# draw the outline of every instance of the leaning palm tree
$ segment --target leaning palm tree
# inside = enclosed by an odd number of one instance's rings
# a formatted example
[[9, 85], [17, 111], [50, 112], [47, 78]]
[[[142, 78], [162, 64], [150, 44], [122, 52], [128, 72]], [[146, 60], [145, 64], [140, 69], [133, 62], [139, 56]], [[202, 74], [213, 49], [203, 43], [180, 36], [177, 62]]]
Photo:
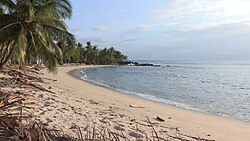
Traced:
[[21, 68], [25, 68], [26, 64], [26, 59], [30, 52], [35, 53], [35, 57], [43, 61], [44, 65], [52, 72], [56, 72], [56, 68], [58, 60], [62, 60], [62, 53], [60, 48], [55, 44], [59, 41], [64, 41], [65, 43], [73, 46], [75, 42], [74, 36], [68, 32], [68, 28], [64, 21], [66, 18], [70, 18], [72, 14], [72, 9], [71, 5], [68, 0], [0, 0], [0, 7], [5, 7], [8, 11], [3, 14], [0, 14], [0, 47], [5, 48], [6, 52], [7, 53], [3, 53], [0, 62], [0, 69], [4, 67], [10, 59], [13, 54], [16, 54], [19, 64]]

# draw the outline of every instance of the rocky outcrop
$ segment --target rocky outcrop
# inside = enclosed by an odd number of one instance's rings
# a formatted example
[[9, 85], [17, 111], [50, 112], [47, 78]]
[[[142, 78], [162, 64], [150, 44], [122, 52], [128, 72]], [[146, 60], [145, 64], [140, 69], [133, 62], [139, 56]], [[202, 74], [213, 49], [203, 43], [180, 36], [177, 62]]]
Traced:
[[155, 67], [159, 67], [162, 65], [158, 65], [150, 63], [140, 63], [132, 61], [124, 61], [122, 62], [118, 62], [118, 65], [122, 65], [135, 66], [150, 66]]

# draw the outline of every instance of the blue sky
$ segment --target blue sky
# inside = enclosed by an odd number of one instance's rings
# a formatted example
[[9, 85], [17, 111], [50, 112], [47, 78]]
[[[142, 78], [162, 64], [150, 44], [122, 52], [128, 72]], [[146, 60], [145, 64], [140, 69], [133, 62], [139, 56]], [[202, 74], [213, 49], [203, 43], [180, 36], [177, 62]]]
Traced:
[[70, 30], [76, 37], [78, 42], [85, 44], [86, 41], [90, 41], [101, 48], [112, 46], [126, 54], [131, 59], [144, 59], [167, 60], [250, 60], [250, 0], [83, 0], [71, 0], [73, 7], [73, 15], [72, 19], [67, 21]]

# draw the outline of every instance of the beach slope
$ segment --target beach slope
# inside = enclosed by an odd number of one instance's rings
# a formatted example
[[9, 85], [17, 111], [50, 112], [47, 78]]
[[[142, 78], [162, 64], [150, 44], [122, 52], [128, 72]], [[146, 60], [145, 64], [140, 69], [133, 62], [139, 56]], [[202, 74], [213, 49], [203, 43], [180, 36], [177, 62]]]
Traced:
[[[176, 107], [158, 103], [143, 99], [138, 97], [125, 94], [74, 78], [69, 74], [78, 69], [90, 67], [97, 67], [95, 66], [69, 66], [65, 67], [59, 67], [58, 73], [56, 75], [50, 74], [45, 70], [43, 70], [44, 78], [51, 78], [46, 80], [56, 93], [53, 95], [46, 97], [53, 109], [43, 109], [45, 114], [41, 115], [41, 119], [45, 121], [50, 117], [54, 117], [51, 121], [51, 125], [59, 125], [64, 129], [68, 129], [69, 134], [74, 134], [74, 130], [71, 131], [71, 127], [76, 124], [82, 128], [86, 127], [88, 124], [93, 123], [97, 126], [103, 127], [118, 132], [122, 132], [132, 139], [136, 136], [145, 136], [141, 133], [145, 132], [150, 135], [152, 133], [152, 129], [149, 125], [148, 119], [152, 123], [159, 136], [166, 138], [170, 136], [175, 136], [180, 133], [184, 135], [190, 135], [195, 137], [199, 137], [207, 139], [214, 139], [220, 141], [246, 141], [250, 139], [250, 124], [241, 122], [201, 113], [182, 109]], [[165, 121], [160, 121], [157, 116], [164, 120]], [[52, 80], [58, 80], [56, 81], [50, 81]]]

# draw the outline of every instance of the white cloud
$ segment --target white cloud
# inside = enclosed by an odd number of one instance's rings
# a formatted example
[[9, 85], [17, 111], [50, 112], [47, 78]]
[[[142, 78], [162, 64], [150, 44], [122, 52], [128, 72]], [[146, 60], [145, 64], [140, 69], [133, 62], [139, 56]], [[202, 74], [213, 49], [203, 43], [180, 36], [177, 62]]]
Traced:
[[177, 17], [192, 13], [201, 11], [205, 7], [210, 4], [209, 0], [175, 0], [171, 0], [173, 1], [169, 4], [161, 7], [156, 10], [155, 11], [153, 15], [154, 18], [174, 17]]
[[139, 31], [147, 31], [153, 28], [154, 26], [155, 28], [155, 25], [149, 24], [139, 24], [138, 26], [133, 29], [135, 29]]
[[152, 28], [156, 26], [152, 24], [138, 24], [138, 25], [130, 29], [129, 29], [123, 33], [124, 35], [124, 33], [127, 34], [135, 34], [141, 32], [147, 31], [152, 29]]
[[[208, 9], [208, 10], [212, 12], [212, 15], [224, 17], [241, 16], [249, 16], [250, 14], [250, 1], [248, 0], [220, 0], [216, 2]], [[212, 10], [209, 10], [210, 9]], [[212, 11], [213, 10], [215, 11]]]
[[179, 30], [183, 31], [187, 31], [200, 30], [212, 28], [223, 25], [237, 23], [244, 23], [249, 26], [250, 20], [250, 0], [172, 0], [169, 4], [161, 7], [155, 10], [153, 14], [153, 18], [161, 20], [160, 22], [164, 21], [171, 23], [177, 23], [172, 26], [176, 26]]
[[107, 27], [102, 25], [103, 26], [100, 26], [92, 28], [92, 30], [99, 32], [107, 32], [108, 30], [108, 28]]
[[173, 26], [178, 24], [175, 22], [170, 22], [163, 25], [168, 26]]
[[247, 19], [235, 20], [228, 19], [221, 22], [215, 23], [216, 22], [212, 23], [211, 22], [209, 23], [192, 24], [188, 24], [180, 25], [179, 29], [184, 32], [198, 30], [202, 30], [206, 29], [215, 28], [221, 26], [233, 24], [245, 25], [250, 26], [250, 20], [249, 18], [245, 18]]
[[250, 14], [250, 1], [248, 0], [172, 0], [171, 3], [156, 10], [155, 11], [153, 15], [154, 18], [175, 17], [179, 17], [187, 15], [196, 13], [201, 14], [206, 14], [211, 16], [222, 17], [243, 16], [249, 16]]
[[200, 30], [212, 28], [218, 26], [222, 25], [219, 23], [202, 23], [200, 24], [196, 24], [184, 25], [180, 26], [180, 30], [186, 32], [184, 31], [189, 31]]
[[119, 43], [121, 43], [132, 42], [136, 40], [137, 39], [131, 38], [127, 39], [124, 39], [119, 41]]

